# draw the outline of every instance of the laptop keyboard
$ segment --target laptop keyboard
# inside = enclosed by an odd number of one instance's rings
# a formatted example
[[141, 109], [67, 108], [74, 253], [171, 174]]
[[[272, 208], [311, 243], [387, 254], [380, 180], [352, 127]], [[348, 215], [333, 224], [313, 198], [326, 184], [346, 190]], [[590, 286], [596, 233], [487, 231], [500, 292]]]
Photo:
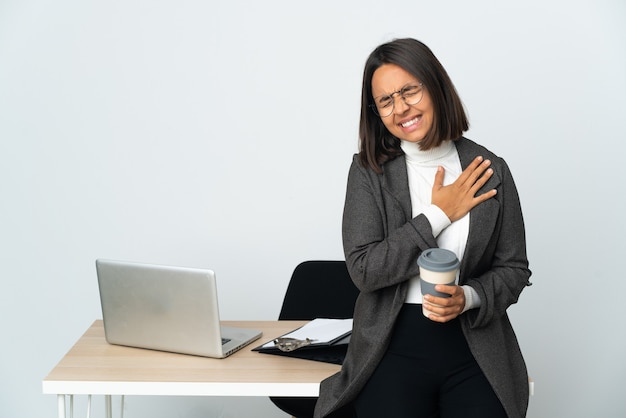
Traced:
[[222, 345], [223, 345], [231, 341], [231, 339], [223, 338], [222, 339]]

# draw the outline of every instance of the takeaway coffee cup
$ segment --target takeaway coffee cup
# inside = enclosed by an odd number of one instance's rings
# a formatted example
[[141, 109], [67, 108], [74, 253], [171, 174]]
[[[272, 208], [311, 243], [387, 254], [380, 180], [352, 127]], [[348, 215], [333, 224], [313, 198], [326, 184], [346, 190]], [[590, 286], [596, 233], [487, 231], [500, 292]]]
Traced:
[[[420, 283], [422, 295], [428, 294], [439, 297], [450, 297], [449, 294], [439, 292], [434, 289], [437, 284], [454, 285], [457, 271], [460, 263], [454, 252], [440, 248], [431, 248], [422, 252], [417, 261], [420, 268]], [[429, 312], [423, 310], [424, 315], [428, 316]]]

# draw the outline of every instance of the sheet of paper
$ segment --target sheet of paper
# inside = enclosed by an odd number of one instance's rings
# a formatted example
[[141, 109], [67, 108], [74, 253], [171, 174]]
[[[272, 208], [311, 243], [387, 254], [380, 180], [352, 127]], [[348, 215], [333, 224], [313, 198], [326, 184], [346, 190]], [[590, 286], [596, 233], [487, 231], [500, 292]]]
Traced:
[[[352, 329], [352, 318], [348, 319], [338, 319], [316, 318], [302, 327], [283, 336], [283, 337], [292, 338], [303, 340], [307, 338], [313, 340], [313, 344], [318, 343], [327, 343], [351, 331]], [[270, 341], [262, 347], [274, 347], [274, 342]]]

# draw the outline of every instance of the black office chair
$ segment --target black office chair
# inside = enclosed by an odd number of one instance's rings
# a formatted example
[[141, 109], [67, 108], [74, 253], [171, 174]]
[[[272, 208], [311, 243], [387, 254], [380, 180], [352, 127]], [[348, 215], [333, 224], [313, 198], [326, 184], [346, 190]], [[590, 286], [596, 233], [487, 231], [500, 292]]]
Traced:
[[[290, 280], [279, 316], [279, 320], [311, 320], [315, 318], [330, 318], [341, 319], [352, 318], [355, 304], [359, 291], [352, 282], [344, 261], [305, 261], [298, 265], [295, 269]], [[312, 418], [317, 397], [270, 397], [271, 401], [282, 410], [296, 418]], [[351, 410], [344, 415], [337, 415], [337, 417], [352, 416]]]

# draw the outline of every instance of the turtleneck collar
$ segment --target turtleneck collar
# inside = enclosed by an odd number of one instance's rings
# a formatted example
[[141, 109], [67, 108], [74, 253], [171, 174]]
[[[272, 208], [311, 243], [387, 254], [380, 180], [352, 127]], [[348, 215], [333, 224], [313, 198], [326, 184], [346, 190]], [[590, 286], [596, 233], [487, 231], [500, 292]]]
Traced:
[[447, 140], [441, 143], [438, 147], [425, 151], [421, 150], [417, 142], [401, 141], [401, 149], [404, 151], [407, 162], [414, 163], [426, 163], [441, 159], [454, 149], [453, 141]]

